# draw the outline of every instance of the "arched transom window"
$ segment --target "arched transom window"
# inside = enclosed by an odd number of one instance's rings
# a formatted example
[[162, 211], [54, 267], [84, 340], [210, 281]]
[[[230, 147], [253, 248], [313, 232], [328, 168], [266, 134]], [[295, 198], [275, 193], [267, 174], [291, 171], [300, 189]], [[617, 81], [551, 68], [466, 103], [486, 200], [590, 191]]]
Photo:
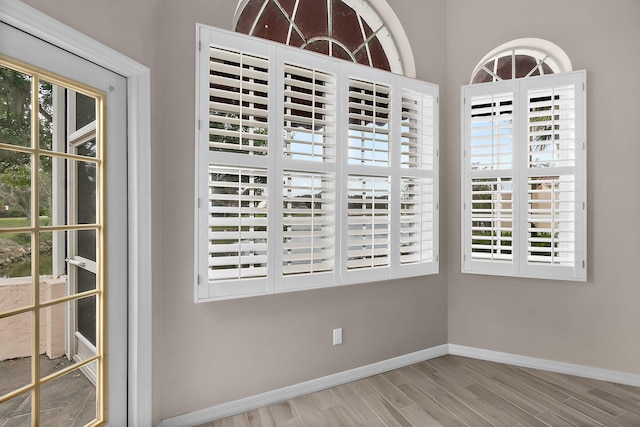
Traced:
[[[370, 4], [361, 0], [241, 0], [236, 11], [234, 27], [235, 31], [297, 47], [400, 74], [412, 74], [411, 70], [407, 73], [406, 61], [402, 59], [395, 40], [387, 24]], [[396, 19], [390, 9], [385, 14], [386, 19]], [[406, 38], [403, 33], [400, 38]]]
[[497, 47], [486, 55], [478, 64], [472, 73], [471, 84], [481, 83], [552, 74], [572, 71], [572, 64], [564, 51], [554, 44], [545, 40], [532, 38], [514, 40]]

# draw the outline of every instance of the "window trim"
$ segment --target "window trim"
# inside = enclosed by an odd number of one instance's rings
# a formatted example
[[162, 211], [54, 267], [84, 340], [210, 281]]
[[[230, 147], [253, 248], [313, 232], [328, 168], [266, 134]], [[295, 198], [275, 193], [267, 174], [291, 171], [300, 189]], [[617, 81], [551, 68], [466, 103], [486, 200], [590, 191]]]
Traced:
[[[195, 302], [218, 300], [366, 282], [438, 273], [438, 124], [438, 86], [398, 75], [268, 41], [198, 24], [196, 80], [196, 184], [194, 221], [195, 225]], [[207, 268], [208, 242], [197, 230], [208, 230], [208, 185], [202, 173], [208, 169], [211, 155], [209, 149], [209, 48], [212, 44], [220, 48], [233, 48], [254, 56], [267, 51], [273, 63], [269, 65], [269, 82], [276, 82], [275, 86], [269, 86], [268, 121], [273, 128], [268, 131], [269, 156], [236, 154], [232, 152], [213, 151], [216, 165], [243, 168], [268, 168], [268, 190], [270, 196], [278, 200], [283, 190], [280, 184], [284, 171], [306, 171], [310, 173], [330, 173], [336, 175], [335, 181], [342, 182], [335, 187], [336, 221], [335, 267], [332, 272], [290, 277], [281, 274], [282, 256], [282, 208], [270, 208], [268, 215], [274, 215], [269, 224], [270, 249], [267, 280], [248, 280], [245, 291], [236, 283], [209, 284]], [[279, 96], [284, 85], [284, 64], [336, 74], [337, 103], [335, 107], [337, 159], [333, 162], [283, 159], [283, 145], [279, 136], [283, 128], [284, 112]], [[370, 271], [347, 271], [345, 256], [347, 252], [346, 240], [340, 238], [345, 232], [347, 214], [346, 179], [348, 175], [390, 176], [393, 188], [391, 202], [396, 204], [392, 214], [398, 217], [390, 233], [391, 265]], [[390, 165], [384, 166], [347, 164], [348, 147], [346, 143], [348, 123], [349, 80], [355, 79], [391, 85], [395, 88], [389, 100], [395, 107], [389, 132], [394, 135], [398, 148], [391, 150]], [[433, 259], [416, 264], [399, 265], [399, 244], [394, 236], [400, 236], [400, 181], [401, 177], [433, 179], [431, 184], [433, 212], [429, 212], [432, 226], [431, 235]], [[430, 170], [413, 167], [401, 167], [400, 143], [402, 139], [402, 100], [407, 91], [425, 94], [420, 102], [430, 99], [432, 103], [428, 118], [434, 131], [427, 136], [421, 133], [419, 137], [432, 145]], [[267, 282], [260, 288], [260, 281]], [[316, 279], [321, 281], [313, 286]]]
[[[587, 281], [587, 186], [586, 71], [581, 71], [463, 86], [461, 90], [461, 211], [461, 271], [465, 273], [542, 279]], [[471, 255], [471, 206], [470, 141], [470, 128], [471, 94], [493, 94], [504, 93], [513, 90], [513, 158], [513, 168], [511, 174], [514, 189], [512, 198], [513, 218], [513, 262], [473, 261]], [[527, 197], [521, 196], [527, 192], [527, 176], [545, 176], [544, 170], [550, 170], [551, 175], [560, 170], [570, 170], [575, 176], [575, 255], [573, 267], [558, 265], [533, 265], [527, 262], [526, 243]], [[555, 86], [565, 84], [575, 84], [575, 165], [571, 167], [529, 168], [526, 162], [527, 150], [522, 151], [522, 143], [527, 140], [527, 117], [528, 111], [527, 90], [543, 87]], [[479, 175], [489, 177], [497, 177], [505, 174], [499, 172], [483, 171]]]

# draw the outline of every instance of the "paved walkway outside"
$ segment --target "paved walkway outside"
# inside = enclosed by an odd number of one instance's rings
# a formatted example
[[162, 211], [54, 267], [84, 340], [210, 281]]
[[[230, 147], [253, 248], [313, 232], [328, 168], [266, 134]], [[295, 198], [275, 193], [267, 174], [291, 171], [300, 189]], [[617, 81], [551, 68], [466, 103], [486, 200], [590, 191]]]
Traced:
[[[56, 426], [81, 427], [95, 419], [95, 387], [79, 369], [41, 386], [40, 421], [39, 426]], [[31, 427], [31, 395], [29, 392], [0, 404], [0, 427]], [[30, 358], [22, 358], [0, 362], [0, 396], [29, 383], [31, 376], [31, 369]], [[66, 357], [51, 360], [44, 355], [40, 356], [41, 376], [46, 376], [54, 372], [67, 367], [71, 364]]]

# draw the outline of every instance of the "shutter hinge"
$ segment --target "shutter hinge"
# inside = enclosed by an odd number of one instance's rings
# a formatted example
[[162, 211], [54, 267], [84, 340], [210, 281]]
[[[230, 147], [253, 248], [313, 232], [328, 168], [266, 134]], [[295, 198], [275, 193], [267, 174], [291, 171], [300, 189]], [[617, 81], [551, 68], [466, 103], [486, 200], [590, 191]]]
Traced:
[[464, 97], [463, 100], [463, 105], [466, 105], [466, 97]]
[[584, 259], [582, 262], [582, 268], [584, 269], [586, 267], [586, 263]]
[[586, 150], [586, 142], [583, 142], [583, 150]]
[[436, 255], [435, 258], [436, 262], [439, 262], [439, 255]]
[[439, 150], [440, 149], [436, 150], [436, 157], [439, 157]]
[[201, 51], [202, 51], [202, 43], [200, 40], [198, 43], [198, 50]]
[[439, 95], [436, 99], [436, 103], [439, 104]]
[[197, 207], [200, 208], [201, 206], [201, 200], [199, 197], [197, 200]]
[[587, 203], [583, 202], [582, 203], [583, 206], [582, 207], [584, 211], [586, 208], [586, 204]]
[[466, 261], [466, 254], [463, 254], [463, 261]]
[[200, 285], [200, 275], [197, 275], [197, 284]]
[[436, 203], [436, 210], [439, 210], [439, 203]]
[[198, 119], [198, 130], [202, 129], [201, 128], [201, 119]]
[[582, 84], [582, 90], [585, 91], [586, 87], [584, 81]]

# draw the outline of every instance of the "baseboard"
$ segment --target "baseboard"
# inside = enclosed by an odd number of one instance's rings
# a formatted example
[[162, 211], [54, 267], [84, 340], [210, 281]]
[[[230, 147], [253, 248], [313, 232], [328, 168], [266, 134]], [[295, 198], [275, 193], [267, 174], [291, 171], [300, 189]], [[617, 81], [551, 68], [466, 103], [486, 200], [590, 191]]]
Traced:
[[531, 368], [630, 385], [640, 387], [640, 375], [637, 375], [591, 367], [488, 350], [453, 344], [445, 344], [438, 346], [316, 379], [233, 401], [163, 420], [158, 427], [190, 427], [255, 409], [364, 378], [434, 358], [449, 354]]
[[631, 374], [627, 373], [562, 362], [488, 350], [476, 348], [453, 344], [448, 344], [448, 354], [501, 363], [517, 366], [542, 370], [577, 376], [587, 378], [606, 381], [640, 387], [640, 375]]
[[307, 394], [312, 393], [385, 372], [396, 369], [447, 354], [448, 348], [447, 344], [438, 346], [364, 366], [286, 387], [200, 410], [186, 414], [166, 419], [161, 422], [159, 427], [188, 427], [252, 410]]

